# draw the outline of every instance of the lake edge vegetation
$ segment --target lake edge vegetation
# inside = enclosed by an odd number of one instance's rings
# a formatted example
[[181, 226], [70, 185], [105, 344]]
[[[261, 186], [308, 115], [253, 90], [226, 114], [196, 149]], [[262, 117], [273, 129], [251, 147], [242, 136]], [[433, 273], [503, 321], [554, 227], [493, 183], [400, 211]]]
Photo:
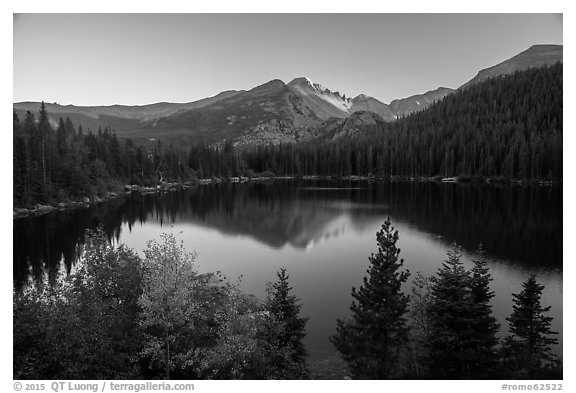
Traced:
[[[172, 234], [163, 234], [161, 242], [149, 241], [143, 258], [124, 245], [114, 246], [100, 229], [89, 234], [82, 255], [74, 272], [49, 285], [34, 285], [13, 293], [14, 352], [13, 369], [15, 379], [298, 379], [309, 377], [300, 341], [304, 335], [306, 320], [298, 316], [299, 305], [288, 284], [288, 276], [281, 269], [278, 282], [269, 286], [267, 302], [263, 302], [241, 291], [239, 283], [231, 283], [219, 273], [198, 274], [195, 269], [196, 253], [188, 253]], [[285, 308], [291, 308], [295, 313], [284, 313]]]
[[[73, 273], [48, 285], [39, 284], [13, 293], [14, 360], [14, 379], [305, 379], [313, 377], [306, 364], [306, 353], [302, 343], [308, 318], [299, 316], [301, 304], [292, 291], [286, 269], [278, 270], [276, 282], [268, 284], [265, 302], [242, 292], [238, 284], [232, 284], [220, 274], [199, 274], [194, 270], [195, 253], [189, 253], [173, 235], [162, 235], [162, 242], [149, 241], [143, 258], [122, 244], [113, 246], [102, 230], [89, 233], [79, 264]], [[562, 364], [550, 347], [558, 342], [550, 328], [551, 318], [544, 314], [551, 309], [540, 304], [543, 287], [532, 274], [519, 294], [514, 294], [514, 310], [509, 319], [511, 333], [501, 341], [496, 336], [499, 326], [491, 313], [490, 273], [482, 253], [469, 272], [464, 267], [459, 246], [454, 245], [436, 276], [425, 278], [418, 273], [410, 296], [400, 291], [408, 276], [396, 245], [398, 234], [387, 219], [377, 235], [378, 252], [369, 258], [370, 265], [362, 287], [353, 290], [352, 320], [338, 321], [338, 331], [331, 339], [347, 364], [352, 377], [364, 379], [562, 379]]]
[[[550, 327], [552, 318], [544, 315], [551, 307], [541, 307], [540, 300], [544, 287], [536, 282], [536, 274], [531, 274], [519, 294], [513, 294], [514, 310], [509, 318], [510, 334], [500, 341], [497, 337], [499, 325], [491, 313], [490, 299], [495, 295], [489, 288], [491, 277], [481, 247], [470, 271], [466, 270], [462, 260], [461, 248], [455, 242], [435, 276], [427, 278], [418, 273], [413, 285], [409, 302], [405, 303], [398, 290], [410, 273], [400, 270], [403, 264], [396, 246], [398, 235], [388, 218], [377, 235], [378, 254], [369, 258], [371, 265], [360, 291], [352, 290], [352, 295], [358, 303], [353, 302], [351, 308], [352, 320], [338, 321], [338, 331], [331, 339], [343, 356], [353, 376], [363, 379], [378, 379], [387, 378], [406, 379], [562, 379], [562, 361], [553, 353], [551, 345], [559, 343]], [[379, 280], [387, 282], [387, 296], [375, 296], [370, 284]], [[393, 321], [385, 328], [379, 328], [378, 324], [386, 320]], [[375, 368], [374, 364], [389, 366]]]

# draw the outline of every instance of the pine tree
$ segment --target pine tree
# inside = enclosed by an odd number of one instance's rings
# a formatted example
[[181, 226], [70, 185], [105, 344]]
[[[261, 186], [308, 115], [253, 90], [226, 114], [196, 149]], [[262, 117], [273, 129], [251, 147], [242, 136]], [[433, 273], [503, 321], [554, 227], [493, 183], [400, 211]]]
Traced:
[[359, 379], [384, 379], [400, 377], [399, 362], [400, 354], [407, 341], [406, 315], [408, 306], [409, 297], [401, 292], [401, 287], [409, 275], [409, 271], [401, 271], [404, 261], [399, 258], [400, 249], [396, 245], [399, 233], [392, 227], [390, 219], [387, 219], [377, 234], [378, 252], [369, 256], [370, 266], [367, 272], [369, 277], [364, 277], [363, 285], [358, 290], [352, 289], [353, 302], [351, 307], [352, 319], [347, 321], [338, 320], [337, 334], [329, 339], [340, 352], [347, 363], [353, 377]]
[[470, 292], [471, 276], [465, 268], [461, 259], [461, 249], [454, 243], [453, 249], [448, 252], [448, 257], [433, 279], [433, 284], [431, 290], [432, 299], [431, 308], [431, 315], [433, 320], [430, 344], [430, 378], [452, 379], [465, 378], [470, 376], [472, 365], [474, 361], [474, 353], [473, 349], [474, 333], [473, 327], [475, 318]]
[[308, 318], [299, 317], [301, 305], [295, 295], [291, 294], [292, 288], [289, 284], [289, 276], [286, 272], [286, 268], [282, 268], [277, 272], [278, 280], [269, 287], [268, 294], [267, 308], [275, 322], [280, 326], [280, 330], [276, 335], [275, 340], [275, 344], [284, 349], [288, 349], [292, 361], [298, 364], [305, 365], [306, 351], [302, 340], [305, 336], [305, 330]]
[[45, 107], [44, 101], [42, 101], [38, 119], [38, 131], [40, 139], [41, 149], [40, 148], [41, 158], [42, 180], [42, 190], [41, 192], [43, 201], [46, 201], [48, 197], [48, 163], [47, 144], [50, 142], [47, 142], [50, 136], [51, 128], [49, 121], [48, 114]]
[[509, 367], [517, 378], [537, 378], [547, 369], [554, 368], [557, 364], [557, 358], [552, 351], [551, 346], [557, 344], [558, 340], [550, 336], [559, 334], [551, 330], [551, 322], [553, 318], [544, 315], [551, 307], [542, 307], [541, 302], [542, 291], [545, 287], [537, 282], [535, 274], [531, 274], [527, 281], [523, 283], [523, 290], [518, 294], [513, 294], [514, 302], [512, 315], [508, 318], [511, 335], [505, 339], [502, 350], [505, 364]]
[[25, 195], [27, 186], [26, 181], [28, 175], [26, 166], [27, 162], [26, 147], [26, 142], [21, 127], [20, 122], [15, 109], [13, 111], [13, 203], [18, 206], [23, 206], [25, 201]]
[[492, 313], [492, 307], [489, 302], [494, 296], [494, 292], [490, 290], [489, 285], [492, 280], [481, 246], [479, 252], [480, 258], [473, 261], [474, 263], [471, 274], [470, 289], [471, 300], [475, 317], [472, 324], [472, 328], [474, 332], [472, 339], [472, 344], [474, 347], [475, 353], [471, 370], [471, 377], [475, 379], [484, 379], [492, 376], [498, 362], [496, 348], [498, 341], [496, 335], [500, 327]]
[[26, 164], [27, 166], [27, 172], [29, 175], [29, 181], [24, 199], [26, 205], [31, 205], [43, 201], [44, 190], [43, 186], [42, 167], [41, 156], [42, 158], [42, 137], [39, 133], [35, 117], [31, 112], [27, 111], [22, 127], [28, 145], [27, 152], [28, 160]]

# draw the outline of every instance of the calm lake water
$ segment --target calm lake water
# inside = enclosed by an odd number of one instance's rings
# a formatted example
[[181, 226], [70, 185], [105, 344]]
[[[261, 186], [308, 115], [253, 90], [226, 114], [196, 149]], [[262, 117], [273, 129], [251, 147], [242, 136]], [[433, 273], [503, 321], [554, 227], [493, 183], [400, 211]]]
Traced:
[[[429, 277], [436, 272], [454, 241], [463, 247], [465, 262], [469, 268], [478, 244], [482, 243], [490, 262], [492, 281], [494, 313], [500, 322], [503, 335], [507, 332], [506, 318], [512, 311], [512, 293], [517, 293], [530, 273], [537, 272], [539, 282], [545, 286], [542, 304], [552, 306], [553, 327], [562, 341], [562, 190], [557, 188], [457, 184], [332, 181], [276, 181], [264, 183], [207, 185], [160, 195], [132, 195], [87, 208], [14, 221], [14, 284], [18, 289], [29, 280], [51, 280], [62, 270], [72, 268], [86, 229], [101, 225], [114, 241], [125, 243], [141, 253], [149, 239], [159, 239], [160, 233], [174, 233], [189, 249], [198, 251], [198, 271], [203, 272], [222, 271], [232, 282], [242, 275], [241, 285], [245, 291], [264, 298], [266, 282], [275, 280], [275, 272], [281, 267], [287, 268], [295, 294], [302, 300], [302, 315], [310, 317], [305, 343], [312, 357], [335, 353], [327, 338], [335, 332], [336, 320], [349, 314], [351, 287], [360, 285], [368, 267], [368, 256], [377, 250], [375, 234], [388, 215], [399, 232], [401, 255], [413, 277], [418, 271]], [[561, 343], [556, 350], [562, 354]]]

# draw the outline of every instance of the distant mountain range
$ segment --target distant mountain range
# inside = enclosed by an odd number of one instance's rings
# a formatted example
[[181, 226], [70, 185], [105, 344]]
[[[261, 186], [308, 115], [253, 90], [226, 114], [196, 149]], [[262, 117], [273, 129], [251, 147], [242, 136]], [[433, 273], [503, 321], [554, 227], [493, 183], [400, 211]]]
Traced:
[[445, 87], [441, 87], [435, 90], [429, 91], [423, 94], [416, 95], [401, 99], [393, 100], [388, 107], [398, 116], [403, 116], [425, 109], [433, 103], [442, 99], [447, 95], [453, 93], [455, 90]]
[[[234, 140], [237, 145], [249, 145], [301, 141], [327, 135], [334, 137], [350, 134], [372, 126], [378, 122], [390, 122], [414, 112], [425, 109], [433, 103], [456, 91], [445, 87], [409, 97], [395, 100], [387, 104], [364, 94], [351, 98], [322, 86], [303, 76], [288, 83], [276, 79], [247, 91], [225, 91], [215, 96], [188, 103], [170, 103], [166, 102], [140, 106], [130, 106], [120, 105], [87, 107], [70, 105], [45, 104], [52, 122], [56, 124], [59, 118], [70, 117], [73, 122], [93, 131], [106, 126], [115, 129], [118, 136], [144, 140], [166, 139], [184, 141], [201, 140], [207, 143], [217, 143], [225, 139]], [[482, 70], [471, 80], [458, 89], [463, 89], [492, 77], [508, 74], [528, 68], [554, 64], [563, 61], [563, 45], [535, 45], [523, 52], [495, 66]], [[21, 102], [13, 104], [20, 117], [27, 111], [38, 112], [39, 102]]]

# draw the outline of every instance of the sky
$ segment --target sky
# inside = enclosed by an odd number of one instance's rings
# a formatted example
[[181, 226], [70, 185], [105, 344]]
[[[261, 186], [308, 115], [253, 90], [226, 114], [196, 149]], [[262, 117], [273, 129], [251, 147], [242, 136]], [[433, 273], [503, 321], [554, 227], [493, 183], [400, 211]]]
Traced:
[[297, 77], [305, 76], [317, 83], [351, 97], [364, 93], [386, 102], [442, 87], [457, 88], [475, 76], [477, 72], [513, 56], [535, 44], [563, 44], [563, 23], [561, 14], [13, 14], [13, 102], [40, 101], [79, 105], [140, 105], [158, 102], [188, 102], [215, 95], [224, 90], [247, 90], [274, 79], [280, 79], [287, 83]]

